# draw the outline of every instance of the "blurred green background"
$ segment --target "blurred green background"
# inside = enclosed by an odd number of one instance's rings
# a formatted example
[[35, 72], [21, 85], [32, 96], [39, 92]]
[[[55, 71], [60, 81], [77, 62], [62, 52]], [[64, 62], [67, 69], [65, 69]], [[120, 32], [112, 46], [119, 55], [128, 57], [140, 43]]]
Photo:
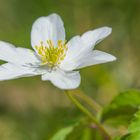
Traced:
[[[17, 46], [31, 48], [30, 41], [30, 33], [33, 21], [40, 16], [46, 16], [54, 12], [59, 14], [62, 18], [65, 24], [67, 39], [68, 41], [73, 35], [81, 34], [88, 30], [103, 26], [109, 26], [113, 28], [113, 34], [95, 47], [98, 49], [113, 54], [118, 58], [117, 61], [111, 63], [98, 65], [86, 68], [81, 70], [82, 82], [79, 89], [83, 91], [97, 101], [102, 105], [106, 105], [121, 91], [131, 88], [140, 88], [140, 54], [140, 37], [140, 0], [0, 0], [0, 39], [11, 43]], [[28, 78], [24, 78], [8, 81], [0, 82], [0, 140], [48, 140], [58, 129], [77, 121], [82, 115], [76, 107], [72, 105], [63, 92], [55, 87], [49, 82], [44, 82], [40, 80], [40, 77], [32, 77]]]

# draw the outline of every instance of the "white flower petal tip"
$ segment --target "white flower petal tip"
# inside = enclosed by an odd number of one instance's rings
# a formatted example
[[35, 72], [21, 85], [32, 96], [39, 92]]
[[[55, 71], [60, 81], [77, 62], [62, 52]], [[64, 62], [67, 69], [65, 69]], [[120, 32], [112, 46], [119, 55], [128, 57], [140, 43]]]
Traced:
[[104, 26], [106, 27], [101, 27], [102, 30], [104, 30], [104, 34], [106, 34], [106, 36], [110, 35], [112, 32], [112, 28], [110, 27]]
[[112, 55], [105, 52], [104, 52], [97, 50], [92, 51], [94, 52], [89, 52], [86, 56], [85, 54], [85, 58], [84, 56], [83, 59], [79, 64], [77, 68], [78, 69], [85, 67], [94, 65], [99, 64], [105, 63], [113, 61], [117, 60], [116, 59], [116, 57]]
[[81, 38], [85, 44], [93, 48], [93, 47], [104, 39], [111, 34], [112, 30], [112, 28], [108, 27], [101, 27], [99, 28], [85, 32], [81, 37]]
[[58, 40], [65, 40], [65, 30], [63, 22], [60, 16], [54, 13], [55, 14], [48, 15], [50, 16], [39, 17], [33, 24], [31, 34], [31, 43], [33, 48], [35, 49], [35, 46], [40, 46], [41, 44], [39, 43], [43, 42], [44, 45], [47, 46], [47, 41], [49, 40], [53, 41], [54, 45], [56, 45]]
[[111, 60], [109, 61], [116, 61], [117, 59], [115, 56], [111, 55], [109, 59]]
[[26, 48], [16, 47], [13, 45], [9, 43], [2, 41], [0, 41], [0, 60], [6, 61], [12, 63], [20, 65], [32, 64], [30, 63], [35, 64], [40, 63], [40, 61], [38, 57], [37, 57], [35, 52], [31, 50]]
[[[94, 58], [96, 59], [94, 60], [101, 61], [101, 63], [105, 63], [115, 61], [118, 59], [114, 56], [109, 54], [108, 55], [108, 56], [98, 58]], [[99, 62], [99, 64], [100, 64], [100, 63]]]
[[100, 56], [95, 56], [94, 59], [97, 60], [102, 61], [103, 60], [107, 62], [111, 61], [115, 61], [117, 58], [114, 56], [110, 54], [103, 52], [99, 51], [101, 52]]
[[11, 80], [11, 79], [15, 79], [23, 77], [26, 77], [35, 76], [39, 74], [35, 72], [33, 68], [26, 67], [22, 66], [18, 66], [10, 63], [6, 63], [1, 65], [0, 66], [0, 81]]
[[[104, 38], [108, 36], [112, 33], [112, 28], [110, 27], [105, 26], [103, 27], [102, 27], [95, 29], [96, 31], [97, 29], [100, 34], [100, 36], [104, 37]], [[93, 30], [93, 31], [94, 31], [94, 30]]]

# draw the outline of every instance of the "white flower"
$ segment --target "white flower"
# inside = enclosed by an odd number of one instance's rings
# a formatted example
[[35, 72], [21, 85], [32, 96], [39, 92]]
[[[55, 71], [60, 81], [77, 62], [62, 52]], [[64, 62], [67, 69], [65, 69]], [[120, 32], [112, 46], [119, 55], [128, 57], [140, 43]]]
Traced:
[[73, 89], [79, 86], [81, 80], [80, 76], [79, 71], [73, 71], [84, 67], [101, 63], [112, 61], [116, 59], [115, 57], [102, 51], [94, 50], [94, 46], [106, 37], [111, 33], [111, 28], [107, 27], [103, 27], [87, 32], [80, 36], [78, 35], [74, 37], [68, 42], [65, 41], [65, 30], [63, 24], [63, 22], [60, 17], [56, 14], [52, 14], [46, 17], [41, 17], [37, 19], [34, 23], [32, 27], [31, 36], [31, 44], [34, 50], [34, 51], [30, 50], [26, 48], [15, 47], [15, 46], [5, 42], [0, 41], [0, 60], [6, 61], [7, 63], [0, 65], [0, 80], [6, 80], [13, 79], [21, 77], [26, 77], [30, 76], [41, 75], [42, 80], [50, 80], [53, 84], [59, 88], [64, 89]]

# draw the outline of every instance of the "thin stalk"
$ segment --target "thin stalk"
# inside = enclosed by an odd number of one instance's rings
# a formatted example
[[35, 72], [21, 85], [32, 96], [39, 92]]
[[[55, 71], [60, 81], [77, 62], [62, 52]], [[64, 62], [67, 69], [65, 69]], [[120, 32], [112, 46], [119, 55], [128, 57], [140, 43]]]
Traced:
[[101, 118], [102, 108], [96, 101], [92, 99], [81, 91], [79, 89], [79, 92], [74, 93], [76, 92], [72, 92], [73, 94], [80, 98], [84, 101], [90, 106], [92, 107], [92, 109], [96, 111], [96, 117], [100, 123]]
[[72, 96], [72, 94], [67, 91], [65, 91], [65, 93], [72, 102], [85, 114], [89, 117], [98, 128], [102, 133], [104, 136], [105, 140], [112, 140], [111, 135], [110, 137], [110, 133], [109, 135], [108, 133], [104, 128], [96, 119], [92, 114], [92, 113], [89, 112], [77, 99]]
[[102, 107], [95, 101], [81, 91], [77, 93], [73, 92], [75, 93], [71, 93], [78, 97], [82, 99], [84, 101], [90, 106], [98, 113], [101, 113], [102, 111]]

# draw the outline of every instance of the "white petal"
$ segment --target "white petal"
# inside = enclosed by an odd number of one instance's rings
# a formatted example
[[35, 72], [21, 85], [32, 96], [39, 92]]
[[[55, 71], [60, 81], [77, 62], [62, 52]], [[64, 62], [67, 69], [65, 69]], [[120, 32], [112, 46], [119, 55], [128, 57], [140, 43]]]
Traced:
[[6, 63], [0, 66], [0, 81], [14, 79], [21, 77], [27, 77], [31, 76], [38, 75], [33, 68], [24, 67], [15, 65], [10, 63]]
[[42, 76], [42, 80], [49, 80], [57, 87], [61, 89], [73, 89], [77, 88], [80, 84], [81, 79], [80, 76], [79, 72], [66, 72], [58, 70], [57, 71], [53, 71], [49, 73], [47, 73], [43, 75]]
[[13, 63], [18, 64], [35, 64], [40, 62], [39, 60], [33, 51], [25, 48], [21, 48], [19, 47], [17, 48], [13, 45], [12, 44], [1, 41], [0, 42], [0, 60], [2, 60]]
[[81, 60], [81, 64], [77, 67], [77, 69], [82, 68], [88, 66], [94, 65], [97, 64], [104, 63], [116, 60], [116, 57], [113, 56], [107, 53], [101, 51], [95, 50], [94, 51], [88, 54]]
[[33, 48], [35, 49], [35, 46], [39, 46], [41, 41], [43, 41], [43, 44], [46, 45], [47, 45], [47, 40], [52, 40], [54, 44], [55, 45], [56, 45], [58, 40], [63, 40], [64, 42], [65, 38], [65, 30], [63, 24], [63, 22], [59, 15], [55, 14], [52, 14], [46, 17], [41, 17], [37, 19], [34, 23], [32, 27], [31, 36], [31, 43]]
[[83, 34], [81, 37], [85, 44], [89, 45], [88, 46], [93, 48], [96, 44], [100, 42], [109, 35], [111, 34], [112, 30], [110, 27], [102, 27], [91, 31], [89, 31]]
[[60, 68], [68, 71], [71, 70], [75, 69], [79, 64], [79, 63], [86, 54], [90, 51], [88, 46], [82, 41], [80, 36], [76, 36], [74, 37], [68, 42], [67, 46], [68, 48], [65, 59], [61, 62], [60, 67]]
[[94, 46], [95, 45], [105, 38], [106, 37], [111, 33], [111, 28], [107, 27], [101, 27], [103, 28], [99, 28], [92, 31], [89, 31], [85, 33], [80, 37], [81, 36], [76, 36], [71, 39], [68, 43], [67, 46], [68, 46], [68, 50], [65, 58], [60, 65], [60, 69], [61, 68], [68, 71], [71, 70], [73, 70], [81, 65], [81, 61], [83, 61], [83, 58], [89, 54], [92, 50]]

